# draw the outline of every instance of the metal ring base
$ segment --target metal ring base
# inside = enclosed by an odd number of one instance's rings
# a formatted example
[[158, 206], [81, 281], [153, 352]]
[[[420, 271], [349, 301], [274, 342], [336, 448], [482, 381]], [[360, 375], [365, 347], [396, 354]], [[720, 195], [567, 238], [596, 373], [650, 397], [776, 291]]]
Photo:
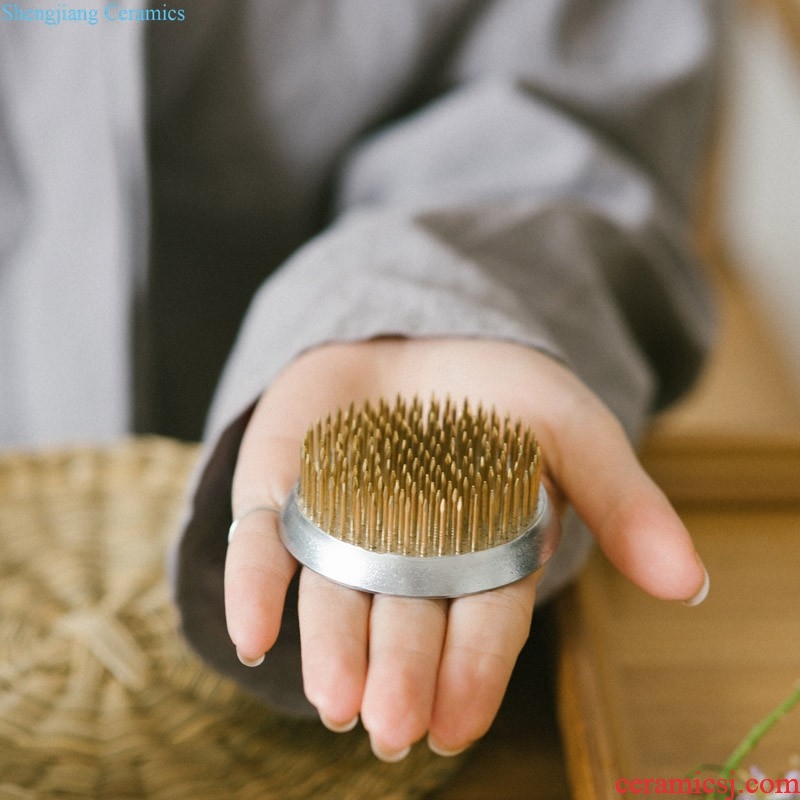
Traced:
[[306, 518], [299, 507], [295, 488], [291, 494], [281, 514], [280, 536], [285, 546], [298, 561], [327, 578], [342, 585], [367, 592], [410, 597], [456, 597], [494, 589], [520, 579], [539, 568], [542, 542], [551, 518], [546, 490], [540, 485], [536, 516], [530, 528], [512, 541], [483, 550], [443, 556], [415, 556], [371, 551], [335, 538], [319, 528]]

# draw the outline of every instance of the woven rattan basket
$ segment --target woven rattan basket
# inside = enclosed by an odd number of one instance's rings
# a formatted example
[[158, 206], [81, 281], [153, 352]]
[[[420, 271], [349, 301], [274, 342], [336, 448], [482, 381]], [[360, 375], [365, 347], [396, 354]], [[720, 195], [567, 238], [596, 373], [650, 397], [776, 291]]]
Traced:
[[399, 765], [384, 765], [373, 757], [363, 730], [337, 736], [317, 724], [278, 717], [198, 662], [178, 634], [162, 568], [168, 536], [174, 531], [184, 485], [196, 457], [196, 448], [161, 439], [127, 441], [107, 449], [80, 449], [36, 455], [8, 455], [0, 458], [0, 798], [239, 798], [289, 800], [293, 798], [416, 798], [436, 788], [457, 768], [457, 762], [433, 756], [420, 745]]

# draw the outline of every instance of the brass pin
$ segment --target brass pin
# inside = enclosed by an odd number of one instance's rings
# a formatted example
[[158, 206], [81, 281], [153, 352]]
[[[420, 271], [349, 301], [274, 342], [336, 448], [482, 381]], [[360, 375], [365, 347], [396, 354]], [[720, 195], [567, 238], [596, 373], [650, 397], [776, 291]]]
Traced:
[[434, 397], [426, 405], [416, 396], [409, 401], [399, 397], [391, 404], [384, 399], [334, 411], [310, 427], [302, 444], [298, 500], [304, 515], [332, 536], [368, 549], [424, 556], [447, 555], [483, 550], [514, 538], [528, 529], [537, 509], [541, 462], [539, 447], [530, 429], [506, 415], [501, 418], [495, 409], [455, 402], [447, 396], [442, 404]]

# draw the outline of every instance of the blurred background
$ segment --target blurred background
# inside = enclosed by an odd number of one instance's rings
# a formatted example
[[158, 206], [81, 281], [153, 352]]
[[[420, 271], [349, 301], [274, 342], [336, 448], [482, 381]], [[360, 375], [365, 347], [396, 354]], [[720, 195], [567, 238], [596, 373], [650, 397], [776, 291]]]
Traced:
[[733, 21], [727, 68], [729, 100], [720, 125], [720, 149], [716, 175], [718, 227], [730, 263], [749, 288], [767, 326], [771, 328], [795, 384], [800, 390], [800, 0], [739, 0]]

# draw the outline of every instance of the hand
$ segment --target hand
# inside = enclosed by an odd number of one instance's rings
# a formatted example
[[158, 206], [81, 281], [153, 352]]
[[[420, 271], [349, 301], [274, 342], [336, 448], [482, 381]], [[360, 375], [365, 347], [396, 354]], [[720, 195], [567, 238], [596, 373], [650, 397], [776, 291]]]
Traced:
[[[558, 507], [571, 503], [617, 568], [646, 592], [664, 599], [692, 598], [704, 583], [705, 573], [689, 536], [670, 504], [641, 468], [614, 416], [576, 377], [550, 357], [523, 346], [493, 341], [444, 339], [422, 340], [382, 339], [358, 343], [325, 345], [306, 353], [286, 368], [260, 400], [243, 439], [233, 484], [233, 511], [235, 518], [259, 506], [281, 507], [298, 477], [300, 443], [308, 425], [335, 408], [382, 396], [462, 397], [520, 418], [532, 427], [542, 445], [548, 491]], [[304, 568], [300, 577], [299, 610], [304, 690], [328, 728], [347, 731], [360, 717], [378, 757], [398, 761], [427, 731], [429, 746], [443, 754], [458, 752], [483, 735], [496, 715], [515, 662], [529, 632], [537, 583], [542, 570], [506, 587], [449, 601], [371, 595], [339, 586]], [[279, 541], [277, 515], [266, 510], [248, 514], [241, 522], [228, 550], [225, 575], [225, 600], [229, 633], [243, 660], [256, 660], [276, 642], [287, 587], [298, 565]]]

